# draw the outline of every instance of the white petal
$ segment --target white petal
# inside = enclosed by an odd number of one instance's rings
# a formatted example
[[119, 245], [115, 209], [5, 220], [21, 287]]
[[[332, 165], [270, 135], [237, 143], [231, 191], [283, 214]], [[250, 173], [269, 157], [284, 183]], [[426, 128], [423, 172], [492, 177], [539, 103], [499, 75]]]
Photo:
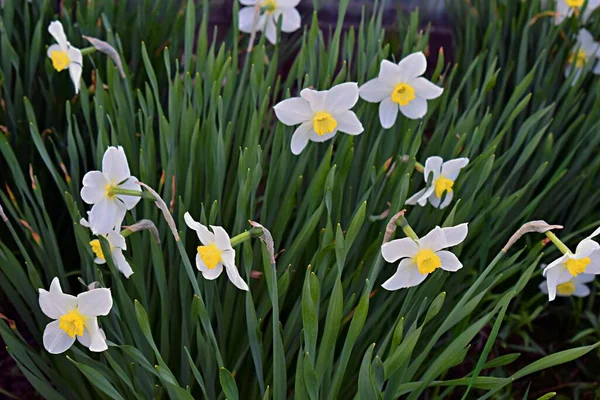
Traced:
[[54, 354], [60, 354], [64, 352], [70, 348], [75, 341], [75, 337], [71, 338], [66, 332], [59, 328], [59, 321], [57, 320], [52, 322], [47, 325], [44, 331], [43, 338], [43, 343], [45, 348], [49, 353]]
[[438, 197], [434, 194], [428, 198], [429, 201], [431, 205], [435, 208], [440, 208], [441, 202], [441, 198]]
[[117, 147], [111, 146], [106, 151], [103, 157], [102, 166], [102, 171], [108, 179], [115, 183], [119, 183], [125, 180], [131, 176], [130, 171], [125, 153], [121, 146]]
[[387, 129], [391, 128], [394, 124], [396, 120], [399, 108], [398, 109], [398, 104], [392, 101], [391, 97], [387, 97], [380, 103], [379, 110], [379, 116], [381, 124], [383, 128]]
[[114, 229], [117, 223], [122, 221], [117, 221], [118, 217], [123, 214], [119, 209], [125, 210], [125, 205], [120, 200], [116, 199], [112, 200], [105, 197], [100, 201], [94, 204], [89, 215], [89, 221], [93, 232], [99, 234], [106, 234]]
[[245, 291], [249, 291], [249, 287], [240, 275], [238, 270], [231, 258], [228, 257], [228, 260], [224, 260], [225, 270], [230, 281], [238, 288]]
[[346, 82], [332, 87], [327, 93], [325, 103], [325, 109], [330, 112], [343, 111], [351, 109], [357, 102], [359, 97], [358, 85], [354, 82]]
[[587, 256], [589, 257], [591, 262], [586, 266], [585, 271], [587, 274], [591, 274], [596, 275], [600, 274], [600, 250], [597, 250], [592, 252]]
[[61, 22], [59, 21], [52, 21], [49, 25], [48, 32], [52, 35], [59, 45], [63, 51], [67, 51], [69, 44]]
[[277, 118], [284, 124], [290, 126], [298, 125], [307, 121], [312, 121], [314, 114], [309, 104], [304, 98], [294, 97], [282, 101], [273, 107]]
[[296, 7], [300, 2], [300, 0], [277, 0], [277, 6], [281, 8], [284, 7], [286, 8], [291, 7]]
[[85, 326], [84, 335], [87, 335], [87, 338], [82, 340], [80, 338], [80, 342], [85, 345], [84, 341], [88, 342], [87, 346], [90, 351], [96, 352], [100, 352], [104, 351], [108, 349], [106, 342], [106, 338], [104, 332], [99, 328], [96, 317], [87, 319]]
[[566, 18], [571, 15], [572, 11], [570, 7], [568, 6], [564, 0], [558, 0], [557, 3], [556, 7], [555, 24], [557, 25], [563, 22], [565, 18]]
[[420, 199], [425, 195], [428, 189], [429, 188], [424, 188], [416, 193], [405, 201], [405, 204], [409, 205], [413, 205], [417, 204]]
[[[135, 176], [131, 176], [123, 183], [118, 186], [120, 189], [131, 190], [142, 193], [142, 187], [138, 184], [138, 180]], [[125, 205], [127, 210], [131, 210], [138, 204], [141, 199], [141, 196], [117, 195], [117, 196]]]
[[184, 219], [189, 228], [195, 230], [197, 234], [199, 239], [203, 245], [208, 245], [211, 243], [215, 242], [215, 238], [213, 233], [209, 231], [207, 227], [196, 221], [192, 218], [189, 212], [184, 213]]
[[465, 223], [452, 227], [441, 228], [445, 236], [447, 244], [447, 247], [452, 247], [457, 245], [463, 242], [467, 236], [468, 232], [468, 223]]
[[274, 19], [271, 17], [267, 16], [264, 31], [267, 38], [270, 43], [274, 45], [277, 43], [277, 26], [275, 23]]
[[452, 253], [446, 250], [442, 250], [435, 253], [440, 257], [441, 264], [440, 268], [447, 271], [453, 272], [458, 270], [464, 267], [457, 257]]
[[595, 280], [595, 275], [586, 273], [582, 273], [573, 278], [573, 282], [577, 284], [587, 283], [591, 282]]
[[112, 231], [107, 234], [107, 239], [111, 246], [112, 247], [114, 247], [125, 250], [127, 249], [126, 242], [125, 238], [118, 232], [116, 231]]
[[[80, 194], [83, 201], [88, 204], [94, 204], [99, 202], [105, 198], [105, 188], [84, 186], [81, 190]], [[91, 171], [94, 172], [100, 172], [98, 171]]]
[[406, 237], [407, 238], [397, 239], [383, 244], [381, 248], [381, 252], [384, 259], [388, 262], [394, 262], [402, 258], [412, 257], [416, 255], [419, 250], [419, 246], [413, 239]]
[[302, 98], [308, 102], [311, 108], [314, 113], [325, 110], [325, 103], [327, 96], [327, 91], [318, 91], [307, 88], [301, 91], [300, 94], [301, 98]]
[[121, 249], [115, 248], [111, 253], [112, 258], [120, 272], [128, 279], [134, 272], [124, 256]]
[[[440, 176], [441, 172], [443, 163], [443, 159], [438, 156], [427, 157], [425, 164], [424, 171], [424, 178], [426, 182], [432, 182]], [[433, 172], [433, 176], [429, 175]]]
[[337, 130], [352, 135], [358, 135], [364, 131], [363, 125], [353, 111], [348, 110], [346, 111], [339, 111], [335, 112], [332, 116], [336, 119], [337, 123]]
[[[443, 200], [440, 205], [439, 203], [439, 208], [442, 209], [446, 208], [447, 206], [451, 204], [454, 194], [454, 192], [452, 191], [450, 192], [445, 192], [443, 195]], [[432, 200], [436, 197], [435, 196], [433, 196], [429, 198]], [[441, 200], [441, 199], [442, 198], [438, 199]]]
[[427, 200], [432, 198], [434, 193], [434, 185], [429, 185], [425, 190], [425, 192], [421, 198], [421, 199], [418, 200], [418, 204], [423, 207], [427, 204]]
[[99, 201], [104, 197], [105, 193], [105, 188], [108, 183], [108, 181], [102, 172], [98, 171], [90, 171], [84, 175], [82, 182], [84, 186], [81, 191], [82, 200], [88, 204], [93, 204]]
[[293, 32], [299, 29], [301, 25], [301, 17], [299, 12], [295, 8], [282, 6], [279, 0], [278, 5], [278, 9], [273, 13], [276, 23], [281, 15], [282, 17], [282, 25], [281, 30], [284, 32]]
[[398, 65], [386, 60], [381, 61], [380, 71], [378, 77], [380, 83], [392, 89], [402, 80], [402, 70]]
[[68, 51], [68, 56], [70, 60], [69, 67], [69, 73], [74, 85], [75, 89], [75, 93], [79, 92], [82, 73], [82, 66], [83, 60], [82, 55], [80, 50], [75, 48], [71, 46]]
[[457, 179], [461, 169], [465, 167], [469, 162], [469, 158], [459, 158], [443, 162], [441, 170], [441, 175], [453, 181]]
[[90, 317], [103, 316], [108, 315], [113, 305], [113, 301], [110, 289], [106, 288], [98, 288], [81, 293], [77, 296], [78, 304], [78, 310], [82, 315]]
[[[39, 289], [39, 304], [43, 313], [50, 318], [57, 319], [71, 310], [77, 307], [77, 300], [74, 296], [62, 293], [58, 279], [59, 278], [54, 278], [51, 285], [50, 292], [49, 292], [44, 289]], [[57, 285], [58, 289], [55, 289]]]
[[559, 284], [566, 282], [571, 278], [569, 271], [565, 267], [563, 262], [557, 264], [551, 263], [544, 271], [546, 277], [547, 285], [548, 289], [549, 301], [553, 301], [556, 296], [556, 289]]
[[368, 102], [378, 103], [382, 101], [387, 97], [390, 97], [391, 95], [390, 87], [380, 82], [378, 78], [376, 78], [369, 81], [362, 85], [359, 89], [359, 94], [362, 99]]
[[401, 260], [395, 274], [385, 282], [382, 285], [383, 288], [390, 291], [417, 286], [424, 281], [428, 274], [420, 274], [416, 265], [409, 257], [405, 259]]
[[538, 286], [541, 292], [545, 294], [548, 294], [548, 288], [547, 283], [545, 280], [538, 285]]
[[291, 150], [294, 155], [299, 155], [304, 149], [308, 143], [309, 139], [309, 134], [313, 128], [313, 124], [311, 120], [302, 124], [296, 129], [292, 137], [291, 142]]
[[256, 0], [239, 0], [241, 5], [248, 6], [254, 6], [256, 2]]
[[309, 140], [316, 142], [324, 142], [332, 138], [337, 134], [338, 130], [337, 128], [332, 132], [327, 134], [319, 135], [311, 128], [311, 130], [309, 130], [308, 135]]
[[411, 81], [416, 78], [424, 74], [426, 70], [427, 66], [427, 61], [424, 54], [421, 52], [417, 52], [409, 55], [400, 61], [398, 65], [400, 69], [401, 77], [402, 81]]
[[223, 268], [223, 263], [218, 263], [214, 269], [208, 269], [202, 260], [199, 254], [197, 254], [196, 259], [196, 263], [197, 267], [200, 271], [205, 279], [209, 280], [213, 280], [219, 277], [222, 272]]
[[217, 246], [221, 251], [226, 250], [232, 250], [234, 251], [232, 247], [230, 242], [230, 238], [226, 231], [222, 227], [218, 226], [212, 226], [211, 224], [211, 228], [214, 233], [216, 247]]
[[598, 228], [591, 234], [586, 238], [591, 239], [592, 239], [597, 236], [600, 235], [600, 227]]
[[419, 247], [422, 249], [429, 249], [435, 251], [437, 251], [448, 247], [444, 231], [438, 226], [437, 226], [425, 236], [419, 239]]
[[[254, 20], [255, 11], [254, 7], [244, 7], [239, 10], [238, 16], [239, 28], [241, 32], [247, 33], [251, 33], [252, 31]], [[257, 25], [258, 28], [261, 25]], [[259, 31], [261, 29], [256, 29]]]
[[574, 258], [578, 259], [583, 258], [589, 256], [593, 252], [600, 249], [600, 244], [599, 244], [593, 240], [589, 239], [583, 239], [578, 245], [576, 249], [575, 256]]
[[415, 96], [423, 98], [428, 100], [430, 99], [434, 99], [438, 97], [443, 93], [443, 89], [439, 87], [423, 77], [419, 77], [411, 81], [410, 84], [415, 90]]
[[578, 45], [584, 50], [593, 46], [597, 44], [596, 43], [593, 36], [592, 35], [588, 30], [584, 29], [580, 29], [578, 33]]
[[106, 263], [106, 260], [99, 257], [95, 257], [94, 259], [94, 263], [99, 264], [97, 265], [102, 265]]
[[576, 297], [586, 297], [590, 294], [590, 290], [589, 287], [583, 284], [579, 285], [577, 285], [575, 286], [575, 290], [572, 295]]
[[419, 119], [423, 117], [427, 112], [427, 102], [425, 99], [418, 97], [414, 98], [409, 104], [404, 106], [400, 105], [400, 110], [404, 116], [410, 119]]

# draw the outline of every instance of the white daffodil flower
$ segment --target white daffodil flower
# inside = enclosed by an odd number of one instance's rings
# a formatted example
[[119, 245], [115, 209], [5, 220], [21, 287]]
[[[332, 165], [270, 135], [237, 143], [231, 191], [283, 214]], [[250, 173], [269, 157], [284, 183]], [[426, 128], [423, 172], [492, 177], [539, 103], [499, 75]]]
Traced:
[[59, 72], [65, 69], [69, 69], [69, 73], [75, 87], [75, 93], [79, 92], [83, 58], [81, 51], [71, 45], [67, 39], [61, 22], [57, 21], [50, 22], [48, 29], [49, 33], [53, 36], [57, 43], [48, 47], [47, 56], [51, 59], [53, 67]]
[[143, 191], [137, 183], [137, 178], [131, 175], [123, 147], [109, 147], [103, 156], [102, 171], [89, 171], [83, 178], [83, 187], [80, 194], [84, 202], [94, 205], [89, 214], [89, 222], [92, 232], [96, 234], [106, 234], [120, 227], [127, 210], [131, 210], [139, 202], [141, 197], [114, 193], [113, 189], [119, 189], [138, 192]]
[[[585, 3], [585, 0], [556, 0], [556, 7], [555, 24], [560, 24], [567, 18], [571, 17], [575, 12], [578, 16], [581, 12]], [[583, 11], [582, 20], [585, 24], [593, 11], [600, 6], [600, 0], [588, 0], [587, 5]]]
[[309, 89], [304, 89], [300, 92], [300, 96], [284, 100], [274, 106], [276, 116], [284, 124], [290, 126], [300, 125], [293, 134], [291, 142], [291, 149], [294, 155], [300, 154], [307, 145], [309, 140], [316, 142], [323, 142], [332, 138], [339, 131], [352, 135], [357, 135], [363, 132], [363, 126], [354, 112], [350, 110], [358, 102], [358, 87], [356, 83], [344, 83], [324, 91], [317, 91]]
[[[585, 284], [591, 282], [595, 279], [595, 275], [582, 273], [574, 277], [570, 280], [556, 286], [556, 296], [561, 297], [568, 297], [572, 296], [579, 297], [587, 297], [590, 293], [590, 288]], [[549, 294], [547, 281], [543, 281], [539, 286], [541, 292], [545, 294]]]
[[582, 274], [591, 274], [595, 275], [600, 274], [600, 244], [591, 239], [600, 233], [600, 228], [579, 243], [574, 254], [569, 251], [551, 263], [544, 269], [543, 274], [546, 278], [547, 288], [550, 302], [554, 300], [559, 286], [570, 281], [574, 278]]
[[235, 251], [231, 245], [230, 238], [226, 231], [221, 227], [217, 226], [211, 226], [212, 232], [209, 231], [207, 227], [194, 220], [187, 211], [184, 216], [185, 222], [191, 229], [195, 230], [202, 245], [197, 247], [196, 264], [205, 279], [213, 280], [219, 277], [224, 268], [230, 281], [241, 290], [248, 291], [249, 287], [240, 275], [235, 262]]
[[[110, 231], [107, 235], [103, 235], [109, 243], [110, 247], [111, 256], [120, 272], [124, 274], [127, 279], [134, 273], [130, 265], [125, 258], [122, 251], [127, 249], [125, 238], [117, 231]], [[89, 242], [93, 252], [96, 256], [94, 262], [97, 264], [103, 264], [107, 262], [103, 253], [99, 239], [95, 239]]]
[[63, 293], [58, 278], [54, 278], [48, 291], [39, 288], [39, 305], [44, 314], [54, 320], [46, 326], [43, 336], [43, 345], [50, 354], [60, 354], [69, 349], [77, 339], [80, 343], [94, 352], [102, 352], [108, 348], [103, 330], [98, 325], [97, 317], [108, 315], [113, 305], [112, 295], [110, 289], [104, 288], [93, 289], [79, 294], [77, 297]]
[[[421, 206], [425, 206], [428, 199], [432, 206], [443, 209], [449, 205], [453, 198], [453, 187], [461, 169], [465, 167], [469, 162], [469, 158], [462, 158], [454, 159], [444, 162], [442, 158], [437, 156], [433, 156], [428, 158], [425, 163], [424, 173], [424, 177], [427, 187], [418, 192], [406, 200], [406, 204], [411, 205], [419, 204]], [[445, 192], [445, 197], [443, 201], [441, 200]]]
[[425, 73], [427, 66], [425, 55], [420, 51], [409, 55], [396, 64], [386, 60], [382, 60], [379, 76], [363, 84], [359, 89], [360, 97], [367, 102], [380, 103], [379, 110], [380, 122], [386, 130], [394, 125], [399, 109], [406, 118], [415, 119], [421, 119], [427, 112], [427, 100], [435, 99], [443, 93], [443, 89], [421, 76]]
[[[565, 70], [565, 77], [569, 77], [575, 68], [575, 76], [573, 82], [574, 85], [580, 78], [586, 64], [588, 63], [596, 63], [600, 55], [600, 43], [596, 42], [590, 32], [585, 29], [581, 29], [578, 34], [577, 43], [569, 57], [567, 66]], [[600, 63], [597, 63], [592, 71], [595, 75], [600, 75]]]
[[439, 268], [452, 272], [459, 270], [463, 265], [454, 254], [443, 249], [455, 246], [463, 242], [469, 232], [467, 222], [453, 227], [442, 228], [438, 226], [425, 236], [416, 241], [408, 237], [391, 241], [382, 245], [381, 251], [384, 259], [391, 263], [400, 260], [396, 273], [381, 286], [385, 289], [391, 291], [416, 286], [423, 282], [428, 275]]
[[[279, 18], [282, 17], [282, 22], [281, 31], [289, 33], [295, 31], [301, 27], [301, 16], [295, 7], [299, 4], [300, 0], [240, 0], [240, 3], [246, 7], [241, 8], [238, 15], [239, 25], [239, 31], [250, 34], [253, 30], [257, 31], [264, 31], [266, 36], [270, 43], [276, 44], [277, 40], [277, 26]], [[254, 26], [257, 1], [259, 3], [260, 9], [260, 14]]]

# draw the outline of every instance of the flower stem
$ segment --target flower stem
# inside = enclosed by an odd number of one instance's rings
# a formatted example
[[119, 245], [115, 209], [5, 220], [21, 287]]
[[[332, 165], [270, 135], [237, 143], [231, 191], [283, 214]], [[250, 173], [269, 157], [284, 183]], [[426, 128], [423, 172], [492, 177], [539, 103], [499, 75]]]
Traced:
[[146, 192], [140, 191], [132, 190], [117, 188], [112, 188], [110, 191], [110, 195], [123, 195], [141, 197], [145, 199], [156, 201], [156, 198], [151, 194]]
[[554, 234], [550, 231], [548, 231], [545, 233], [552, 243], [564, 254], [572, 253], [571, 252], [567, 246]]
[[396, 225], [400, 227], [402, 229], [406, 236], [411, 238], [416, 241], [420, 240], [419, 239], [419, 238], [415, 232], [409, 224], [406, 218], [402, 215], [396, 221]]
[[424, 173], [424, 168], [423, 164], [422, 164], [417, 161], [415, 161], [415, 170], [421, 173]]
[[247, 231], [243, 232], [238, 235], [231, 238], [230, 243], [231, 241], [231, 246], [234, 247], [252, 238], [260, 237], [263, 233], [263, 229], [260, 227], [255, 227]]
[[80, 50], [83, 56], [95, 53], [98, 50], [94, 47], [87, 47]]

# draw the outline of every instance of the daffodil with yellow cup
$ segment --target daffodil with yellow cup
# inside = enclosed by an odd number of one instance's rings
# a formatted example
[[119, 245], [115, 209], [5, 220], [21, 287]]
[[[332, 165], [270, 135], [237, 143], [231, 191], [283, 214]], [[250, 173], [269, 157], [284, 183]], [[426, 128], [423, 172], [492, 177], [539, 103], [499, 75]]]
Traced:
[[388, 262], [393, 263], [400, 260], [396, 273], [383, 284], [383, 288], [390, 291], [417, 286], [425, 280], [428, 275], [439, 269], [454, 272], [462, 268], [462, 264], [454, 254], [444, 249], [458, 245], [464, 241], [468, 233], [468, 227], [467, 222], [456, 226], [443, 228], [436, 227], [422, 238], [418, 238], [410, 228], [411, 235], [405, 238], [393, 240], [382, 245], [381, 252], [384, 259]]
[[187, 211], [183, 217], [187, 225], [196, 232], [201, 244], [197, 247], [196, 262], [196, 266], [206, 280], [213, 280], [219, 277], [224, 269], [230, 281], [241, 290], [248, 291], [249, 287], [240, 275], [235, 262], [235, 251], [232, 246], [230, 238], [226, 231], [220, 226], [211, 226], [212, 232], [205, 226], [194, 220]]
[[47, 51], [47, 56], [51, 59], [54, 69], [59, 72], [68, 69], [75, 88], [75, 93], [79, 92], [82, 69], [83, 56], [81, 50], [78, 49], [71, 45], [67, 38], [62, 25], [60, 21], [52, 21], [48, 28], [49, 33], [53, 36], [57, 43], [50, 46]]
[[80, 293], [77, 297], [63, 293], [58, 278], [54, 278], [51, 283], [49, 291], [39, 288], [39, 305], [44, 314], [54, 320], [46, 326], [43, 336], [43, 343], [46, 350], [52, 354], [61, 354], [70, 348], [76, 340], [93, 352], [101, 352], [107, 350], [105, 334], [98, 324], [97, 316], [107, 316], [113, 306], [113, 301], [110, 289], [104, 288], [99, 288]]

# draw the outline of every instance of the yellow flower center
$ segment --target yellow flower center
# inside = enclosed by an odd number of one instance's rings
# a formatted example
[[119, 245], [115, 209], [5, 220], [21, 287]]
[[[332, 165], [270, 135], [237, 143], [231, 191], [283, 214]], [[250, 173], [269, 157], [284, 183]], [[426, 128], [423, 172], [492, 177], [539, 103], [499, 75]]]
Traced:
[[574, 8], [579, 8], [583, 6], [584, 2], [584, 0], [565, 0], [565, 2], [569, 7]]
[[337, 126], [337, 122], [329, 112], [321, 111], [316, 113], [313, 119], [315, 133], [316, 132], [319, 136], [331, 133], [335, 130]]
[[59, 72], [68, 67], [70, 63], [70, 60], [66, 52], [62, 51], [56, 51], [52, 50], [54, 51], [50, 51], [50, 57], [54, 68]]
[[569, 64], [573, 64], [578, 68], [583, 68], [584, 65], [587, 60], [587, 56], [586, 52], [580, 49], [576, 52], [572, 52], [568, 60]]
[[270, 14], [274, 12], [277, 8], [277, 1], [275, 0], [264, 0], [262, 3], [262, 7], [266, 13]]
[[452, 192], [453, 184], [454, 186], [454, 181], [451, 180], [443, 176], [440, 176], [435, 182], [434, 184], [436, 197], [441, 198], [443, 194], [443, 193], [447, 191], [448, 193]]
[[113, 183], [108, 183], [105, 187], [105, 196], [110, 199], [114, 198], [117, 195], [113, 193], [113, 189], [117, 188], [117, 185]]
[[557, 289], [558, 294], [564, 295], [565, 296], [569, 296], [575, 292], [575, 286], [573, 282], [569, 281], [558, 285], [556, 289]]
[[100, 241], [97, 239], [90, 241], [89, 243], [93, 251], [97, 257], [103, 260], [105, 260], [105, 257], [103, 253]]
[[84, 327], [86, 319], [77, 309], [74, 309], [61, 316], [59, 320], [59, 328], [68, 334], [72, 339], [75, 335], [82, 336], [84, 332]]
[[391, 97], [394, 102], [402, 106], [406, 106], [413, 100], [416, 98], [414, 88], [410, 85], [406, 83], [400, 83], [395, 86]]
[[585, 258], [577, 259], [568, 259], [566, 262], [566, 266], [568, 270], [571, 274], [572, 276], [576, 276], [584, 272], [586, 268], [591, 262], [590, 258], [588, 257], [583, 257]]
[[441, 266], [441, 261], [438, 255], [433, 251], [429, 249], [421, 249], [414, 258], [414, 261], [417, 265], [418, 269], [421, 274], [425, 274], [430, 273], [434, 271]]
[[211, 243], [210, 245], [206, 246], [198, 246], [197, 250], [200, 257], [208, 269], [214, 269], [221, 260], [222, 258], [222, 251], [217, 247], [215, 243]]

